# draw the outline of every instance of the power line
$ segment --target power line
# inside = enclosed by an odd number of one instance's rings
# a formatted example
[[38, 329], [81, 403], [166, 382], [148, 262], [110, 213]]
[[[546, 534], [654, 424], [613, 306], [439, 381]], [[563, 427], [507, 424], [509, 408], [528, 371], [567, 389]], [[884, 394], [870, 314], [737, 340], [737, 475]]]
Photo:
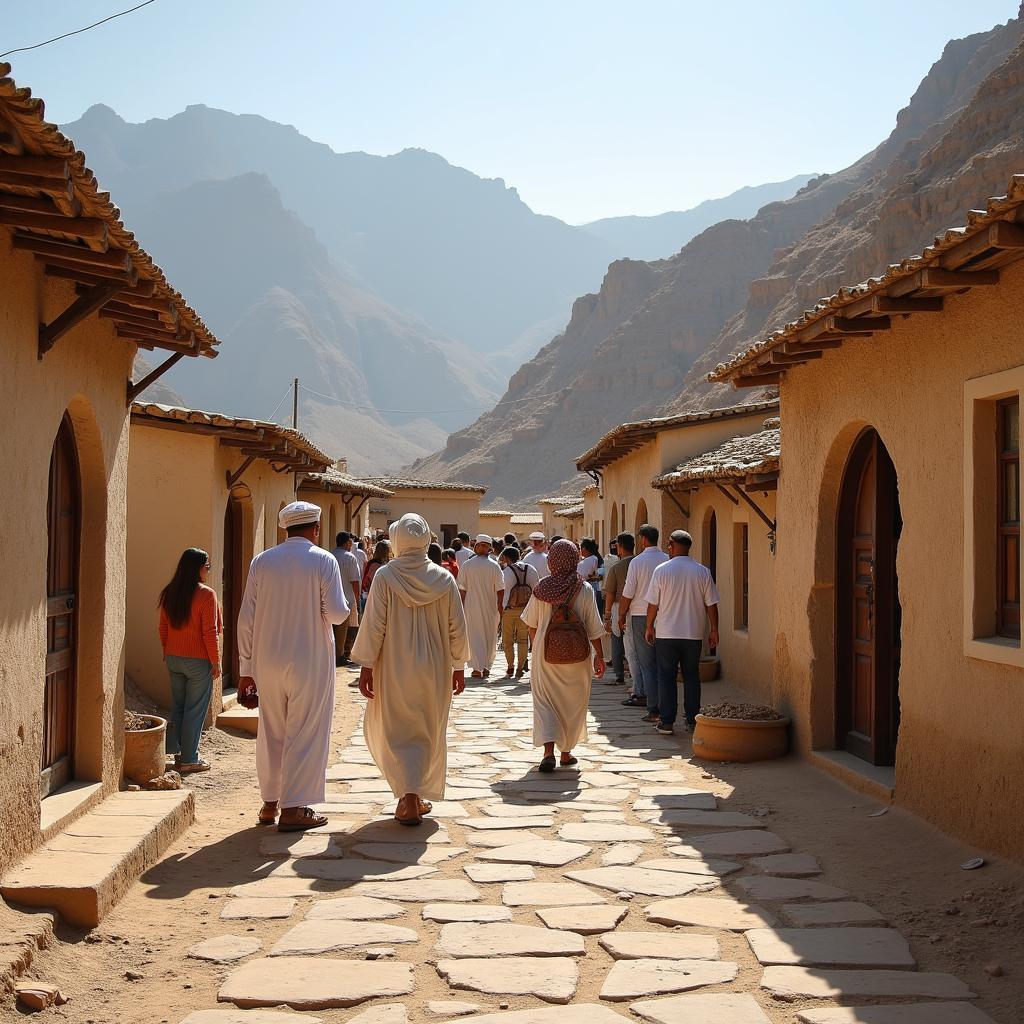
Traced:
[[[443, 415], [467, 412], [482, 412], [486, 410], [486, 405], [434, 411], [413, 410], [382, 409], [372, 405], [364, 405], [343, 400], [331, 395], [320, 393], [300, 384], [300, 389], [316, 397], [338, 404], [352, 408], [390, 414], [428, 416]], [[494, 408], [503, 405], [531, 402], [541, 398], [554, 397], [563, 394], [564, 390], [518, 399], [511, 399], [499, 402]]]
[[155, 2], [155, 0], [143, 0], [145, 1], [129, 9], [108, 16], [94, 23], [32, 45], [13, 49], [1, 54], [0, 59], [16, 53], [31, 51], [58, 41], [83, 33], [115, 19], [134, 12]]
[[274, 422], [273, 418], [283, 403], [292, 392], [293, 388], [292, 384], [289, 385], [285, 392], [271, 413], [265, 419], [266, 422]]

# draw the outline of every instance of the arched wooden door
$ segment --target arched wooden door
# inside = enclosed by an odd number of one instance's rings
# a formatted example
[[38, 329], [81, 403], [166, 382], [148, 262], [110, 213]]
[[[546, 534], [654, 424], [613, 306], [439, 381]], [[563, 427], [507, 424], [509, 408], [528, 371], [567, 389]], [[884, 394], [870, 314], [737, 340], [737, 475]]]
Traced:
[[639, 532], [640, 527], [648, 523], [648, 512], [645, 500], [641, 498], [638, 503], [635, 521], [635, 533]]
[[44, 679], [40, 793], [44, 797], [63, 786], [73, 775], [75, 703], [77, 656], [77, 602], [79, 582], [79, 557], [81, 526], [81, 495], [79, 470], [73, 429], [69, 418], [65, 414], [51, 453], [47, 513], [48, 535], [46, 629], [47, 644]]
[[223, 646], [222, 685], [225, 690], [237, 687], [239, 679], [237, 641], [237, 624], [248, 568], [244, 555], [244, 526], [243, 503], [235, 493], [231, 491], [226, 504], [224, 526], [222, 584], [223, 604]]
[[717, 562], [718, 540], [717, 517], [715, 509], [711, 509], [708, 514], [706, 527], [707, 533], [706, 537], [707, 567], [711, 574], [712, 579], [717, 583]]
[[841, 489], [837, 529], [836, 644], [837, 746], [875, 765], [894, 765], [900, 712], [898, 692], [901, 620], [896, 563], [897, 547], [902, 528], [895, 468], [882, 441], [873, 429], [860, 436], [848, 460]]

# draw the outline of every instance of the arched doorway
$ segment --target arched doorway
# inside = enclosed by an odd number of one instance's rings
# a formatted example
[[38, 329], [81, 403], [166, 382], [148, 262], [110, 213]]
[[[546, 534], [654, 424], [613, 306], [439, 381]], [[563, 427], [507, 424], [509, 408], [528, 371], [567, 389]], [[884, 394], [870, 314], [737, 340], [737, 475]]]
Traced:
[[900, 712], [898, 690], [901, 638], [901, 609], [899, 601], [896, 556], [902, 528], [896, 472], [888, 451], [875, 430], [867, 429], [858, 438], [847, 461], [840, 490], [837, 520], [836, 585], [836, 746], [876, 765], [894, 765]]
[[326, 536], [321, 538], [321, 545], [328, 550], [332, 550], [336, 542], [336, 537], [338, 532], [336, 518], [336, 511], [333, 502], [329, 507], [328, 521], [329, 523], [329, 529]]
[[638, 503], [635, 521], [635, 533], [639, 532], [640, 527], [648, 523], [648, 513], [645, 499], [641, 498]]
[[713, 580], [717, 582], [717, 558], [718, 538], [717, 517], [716, 512], [713, 508], [708, 510], [704, 525], [703, 550], [705, 554], [705, 563], [711, 574]]
[[222, 685], [225, 690], [237, 687], [238, 677], [237, 622], [252, 554], [251, 519], [251, 495], [247, 487], [239, 486], [232, 489], [229, 493], [225, 511], [223, 549], [222, 590], [224, 619]]
[[64, 415], [51, 454], [47, 511], [48, 545], [47, 574], [46, 633], [47, 642], [44, 681], [40, 792], [44, 798], [67, 783], [73, 775], [75, 705], [78, 637], [77, 608], [82, 505], [80, 476], [74, 431], [69, 417]]
[[609, 542], [615, 539], [620, 531], [618, 525], [619, 521], [618, 512], [618, 506], [613, 503], [611, 513], [610, 527]]

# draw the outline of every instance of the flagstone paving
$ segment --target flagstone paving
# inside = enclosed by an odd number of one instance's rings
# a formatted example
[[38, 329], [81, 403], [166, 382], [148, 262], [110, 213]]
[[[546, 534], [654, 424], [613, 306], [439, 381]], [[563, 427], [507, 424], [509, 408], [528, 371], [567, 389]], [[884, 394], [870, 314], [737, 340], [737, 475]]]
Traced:
[[[529, 686], [499, 679], [473, 685], [454, 702], [448, 735], [451, 754], [445, 795], [421, 828], [403, 828], [391, 819], [395, 803], [356, 729], [328, 771], [327, 827], [302, 836], [261, 832], [256, 849], [264, 860], [248, 881], [226, 889], [219, 927], [244, 932], [248, 920], [273, 930], [261, 954], [259, 940], [240, 934], [209, 939], [195, 950], [235, 952], [244, 960], [221, 967], [220, 1008], [195, 1012], [181, 1024], [403, 1024], [456, 1018], [481, 1024], [623, 1024], [636, 1019], [659, 1024], [992, 1024], [971, 1002], [973, 993], [955, 977], [918, 968], [907, 940], [874, 910], [832, 883], [812, 850], [791, 850], [786, 835], [767, 830], [762, 816], [685, 755], [686, 739], [654, 736], [633, 709], [620, 706], [621, 688], [594, 685], [588, 742], [577, 749], [579, 765], [542, 776], [530, 737], [532, 726]], [[308, 1013], [363, 1004], [356, 1012]]]

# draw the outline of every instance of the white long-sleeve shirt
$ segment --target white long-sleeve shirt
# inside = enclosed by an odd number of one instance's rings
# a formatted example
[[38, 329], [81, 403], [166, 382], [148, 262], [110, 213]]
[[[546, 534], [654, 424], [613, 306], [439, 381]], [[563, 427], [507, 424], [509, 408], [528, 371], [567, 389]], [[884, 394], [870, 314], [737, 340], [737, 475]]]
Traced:
[[258, 688], [278, 678], [333, 686], [335, 667], [335, 649], [332, 625], [346, 621], [351, 611], [343, 591], [338, 563], [332, 554], [302, 537], [291, 537], [282, 543], [259, 554], [252, 560], [238, 622], [237, 638], [240, 674], [254, 678]]

